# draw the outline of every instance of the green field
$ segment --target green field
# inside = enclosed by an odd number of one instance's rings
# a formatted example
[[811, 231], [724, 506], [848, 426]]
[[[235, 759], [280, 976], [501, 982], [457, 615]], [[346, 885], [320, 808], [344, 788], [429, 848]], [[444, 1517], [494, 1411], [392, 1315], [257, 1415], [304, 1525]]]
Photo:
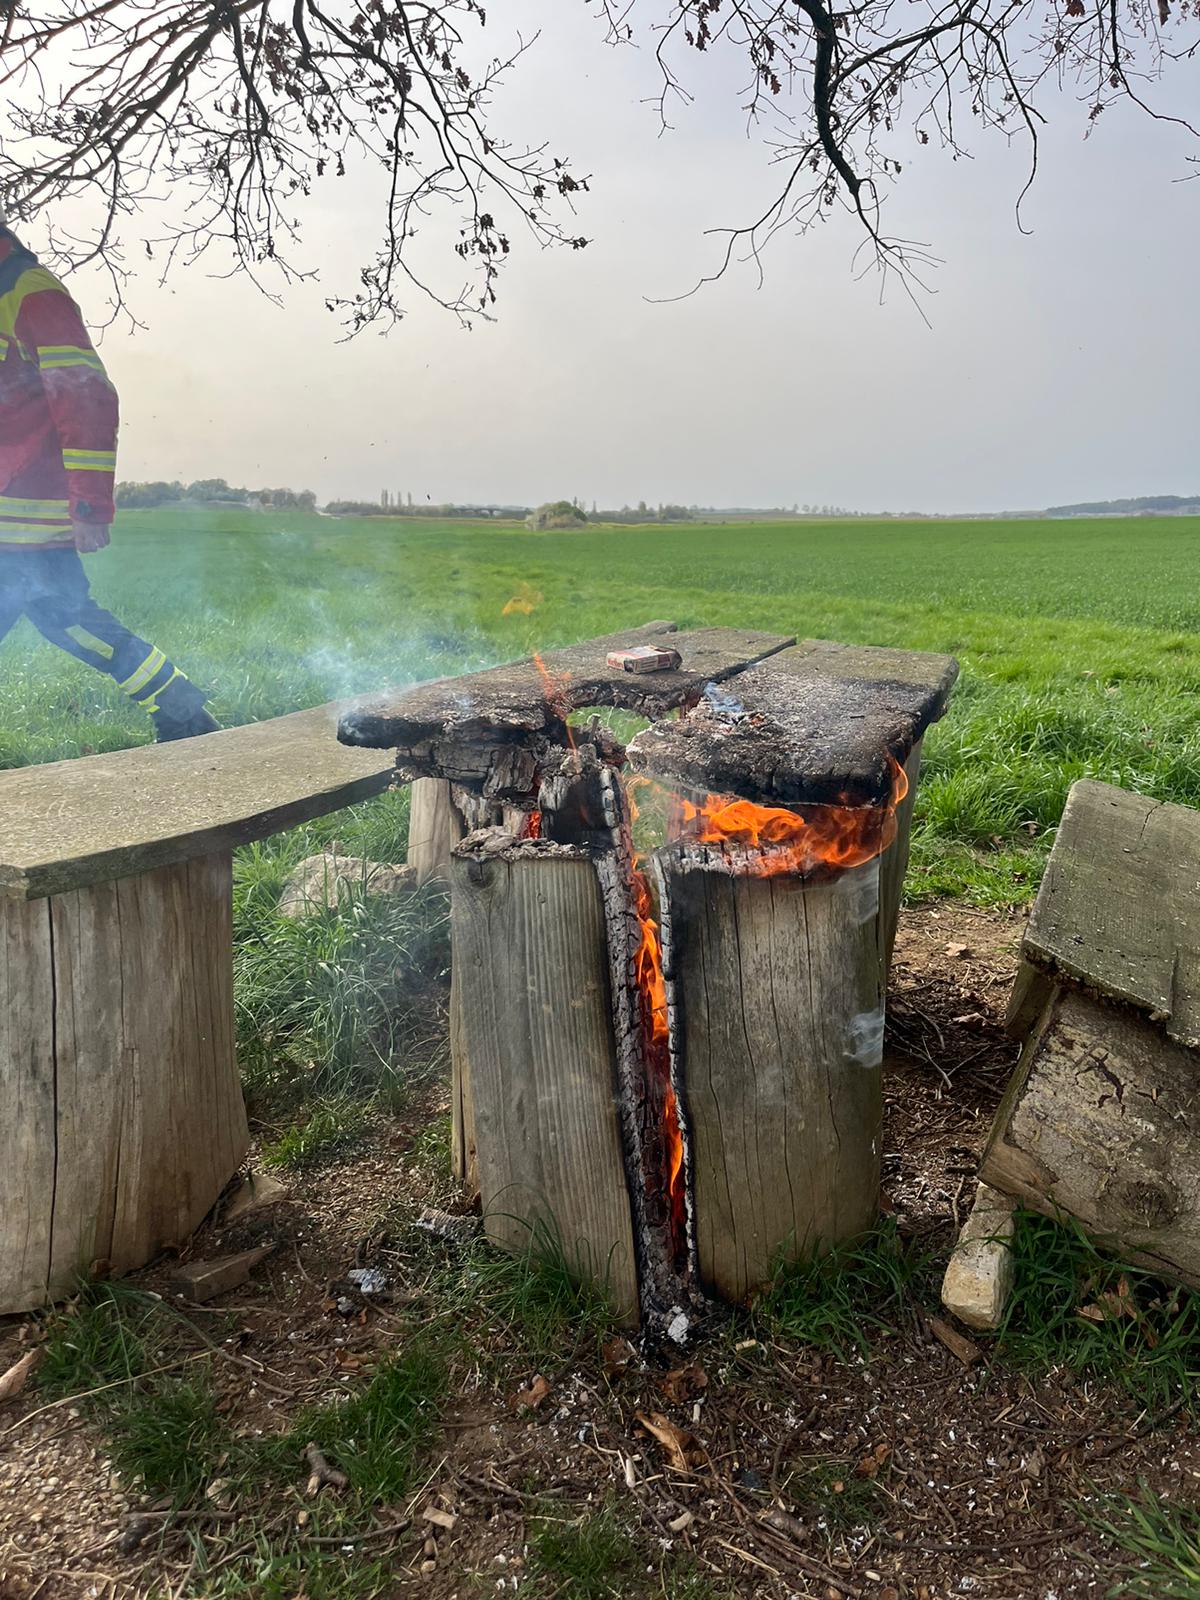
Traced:
[[[225, 722], [262, 718], [333, 697], [481, 665], [661, 616], [686, 624], [729, 623], [855, 641], [952, 651], [964, 670], [950, 714], [927, 740], [909, 895], [962, 894], [980, 902], [1028, 898], [1071, 781], [1086, 774], [1187, 803], [1200, 801], [1200, 519], [978, 522], [857, 522], [620, 528], [536, 534], [504, 524], [339, 520], [303, 515], [172, 511], [125, 514], [112, 549], [89, 563], [97, 596], [170, 652], [214, 694], [214, 709]], [[0, 649], [0, 766], [123, 746], [147, 736], [145, 725], [106, 682], [43, 645], [24, 623]], [[386, 805], [374, 814], [393, 848], [402, 813]], [[514, 594], [535, 609], [503, 613]]]

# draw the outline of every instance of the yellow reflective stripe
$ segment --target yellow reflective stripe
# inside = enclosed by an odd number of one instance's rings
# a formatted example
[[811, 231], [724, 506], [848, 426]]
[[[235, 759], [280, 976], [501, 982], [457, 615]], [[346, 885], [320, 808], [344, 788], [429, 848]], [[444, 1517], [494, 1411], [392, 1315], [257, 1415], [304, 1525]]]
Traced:
[[51, 291], [66, 295], [66, 291], [56, 278], [41, 266], [31, 268], [21, 274], [14, 287], [0, 298], [0, 327], [12, 333], [24, 301], [29, 295], [40, 292]]
[[80, 625], [73, 625], [66, 628], [65, 632], [84, 648], [98, 655], [107, 660], [111, 660], [114, 655], [114, 646], [100, 639]]
[[57, 527], [20, 525], [0, 523], [0, 544], [33, 545], [51, 543], [61, 543], [70, 530], [65, 526]]
[[99, 356], [93, 351], [81, 348], [63, 347], [57, 348], [41, 347], [38, 352], [39, 368], [44, 371], [83, 367], [103, 374], [105, 370]]
[[69, 519], [69, 505], [66, 499], [37, 500], [11, 498], [0, 496], [0, 518], [11, 518], [25, 520], [40, 518], [51, 520]]
[[148, 698], [140, 702], [141, 708], [151, 715], [160, 710], [159, 698], [176, 679], [183, 678], [184, 674], [176, 667], [169, 678]]
[[90, 471], [111, 473], [115, 471], [116, 456], [114, 451], [87, 451], [64, 449], [62, 453], [63, 464], [65, 471]]
[[161, 650], [153, 648], [150, 654], [139, 668], [126, 680], [119, 685], [130, 696], [146, 685], [153, 676], [166, 664], [167, 658]]

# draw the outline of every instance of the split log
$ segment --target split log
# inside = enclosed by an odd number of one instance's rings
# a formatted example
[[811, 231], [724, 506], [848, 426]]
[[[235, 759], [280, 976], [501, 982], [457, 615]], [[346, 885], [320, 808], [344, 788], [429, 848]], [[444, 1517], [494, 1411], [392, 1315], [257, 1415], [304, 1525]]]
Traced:
[[467, 830], [464, 820], [454, 803], [449, 782], [434, 778], [420, 778], [411, 785], [407, 864], [415, 870], [419, 887], [433, 880], [448, 880], [450, 854]]
[[1200, 813], [1086, 779], [1073, 785], [1026, 934], [1009, 1016], [1009, 1030], [1025, 1039], [1020, 1061], [995, 1120], [981, 1171], [984, 1181], [1048, 1214], [1073, 1216], [1094, 1237], [1153, 1269], [1200, 1287], [1200, 1003]]
[[761, 805], [793, 807], [808, 804], [876, 806], [891, 798], [895, 763], [905, 764], [929, 725], [943, 714], [959, 667], [953, 657], [870, 647], [849, 647], [825, 641], [807, 641], [746, 669], [725, 689], [706, 695], [684, 719], [659, 722], [633, 739], [628, 752], [633, 768], [674, 787], [696, 792], [734, 795]]
[[981, 1168], [983, 1181], [1048, 1215], [1075, 1217], [1092, 1236], [1139, 1263], [1200, 1289], [1200, 1103], [1195, 1092], [1200, 1065], [1196, 1052], [1165, 1038], [1162, 1029], [1126, 1006], [1099, 1000], [1073, 987], [1054, 987], [1000, 1108]]
[[458, 959], [452, 959], [449, 1013], [449, 1033], [451, 1057], [451, 1173], [462, 1188], [464, 1198], [472, 1205], [480, 1199], [480, 1188], [471, 1068], [467, 1053], [467, 1040], [463, 1030], [462, 1009], [462, 980]]
[[0, 1312], [20, 1312], [63, 1297], [96, 1262], [119, 1274], [144, 1265], [164, 1246], [184, 1240], [211, 1208], [243, 1158], [249, 1140], [233, 1046], [231, 857], [223, 853], [31, 902], [0, 899], [0, 1154]]
[[693, 845], [667, 847], [654, 858], [664, 894], [663, 941], [677, 1078], [686, 1115], [697, 1271], [705, 1289], [738, 1303], [767, 1281], [773, 1260], [782, 1253], [805, 1254], [863, 1233], [876, 1219], [879, 1193], [883, 1011], [880, 958], [880, 863], [877, 859], [822, 882], [732, 872], [728, 856]]
[[604, 1285], [615, 1310], [628, 1321], [637, 1321], [638, 1294], [629, 1195], [616, 1110], [615, 1051], [603, 907], [596, 875], [587, 851], [546, 841], [515, 842], [495, 831], [471, 836], [456, 850], [451, 866], [453, 959], [458, 981], [456, 1041], [468, 1071], [474, 1114], [479, 1179], [488, 1236], [506, 1249], [559, 1251], [574, 1275]]

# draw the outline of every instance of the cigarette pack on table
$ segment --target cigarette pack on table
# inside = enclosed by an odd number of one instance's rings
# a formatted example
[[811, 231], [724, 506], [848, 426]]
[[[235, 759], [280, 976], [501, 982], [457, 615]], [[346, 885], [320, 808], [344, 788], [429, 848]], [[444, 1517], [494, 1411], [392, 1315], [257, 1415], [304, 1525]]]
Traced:
[[611, 651], [607, 655], [607, 663], [610, 667], [619, 668], [629, 672], [644, 673], [678, 669], [681, 665], [681, 657], [678, 651], [668, 648], [648, 646], [643, 646]]

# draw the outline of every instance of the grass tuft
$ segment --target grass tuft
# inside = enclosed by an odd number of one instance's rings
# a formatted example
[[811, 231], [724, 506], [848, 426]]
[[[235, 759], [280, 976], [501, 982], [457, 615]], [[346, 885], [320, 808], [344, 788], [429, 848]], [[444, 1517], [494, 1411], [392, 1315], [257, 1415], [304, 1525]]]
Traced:
[[1131, 1560], [1108, 1591], [1109, 1595], [1151, 1600], [1196, 1600], [1200, 1593], [1200, 1511], [1173, 1506], [1143, 1486], [1138, 1498], [1119, 1495], [1108, 1497], [1097, 1507], [1082, 1507], [1083, 1517]]
[[128, 1484], [137, 1485], [150, 1493], [169, 1495], [176, 1504], [184, 1504], [200, 1493], [216, 1472], [219, 1459], [232, 1439], [217, 1407], [217, 1395], [207, 1380], [194, 1378], [188, 1381], [144, 1387], [114, 1410], [110, 1451], [115, 1466]]
[[458, 1269], [460, 1292], [504, 1325], [505, 1335], [516, 1340], [527, 1354], [561, 1365], [571, 1350], [589, 1342], [596, 1344], [611, 1331], [615, 1321], [613, 1307], [602, 1281], [576, 1278], [557, 1239], [544, 1229], [539, 1229], [524, 1252], [512, 1256], [481, 1240]]
[[774, 1335], [790, 1338], [845, 1361], [869, 1353], [871, 1335], [894, 1331], [906, 1308], [931, 1287], [931, 1254], [927, 1247], [901, 1240], [895, 1221], [886, 1217], [869, 1234], [824, 1253], [778, 1264], [769, 1285], [756, 1302], [755, 1311]]
[[85, 1284], [75, 1302], [50, 1314], [46, 1323], [46, 1337], [37, 1376], [38, 1386], [48, 1399], [55, 1400], [84, 1394], [135, 1380], [155, 1364], [148, 1352], [148, 1341], [163, 1329], [165, 1314], [159, 1302], [118, 1282]]
[[611, 1503], [573, 1523], [545, 1520], [535, 1526], [531, 1539], [532, 1566], [536, 1572], [560, 1586], [558, 1592], [571, 1595], [574, 1600], [624, 1600], [647, 1565], [630, 1533], [621, 1524]]
[[320, 1165], [349, 1150], [363, 1138], [368, 1122], [367, 1110], [359, 1100], [329, 1101], [321, 1105], [304, 1121], [288, 1129], [279, 1138], [262, 1146], [260, 1157], [264, 1165], [275, 1170], [296, 1171]]
[[1100, 1251], [1075, 1223], [1019, 1212], [1014, 1242], [1015, 1283], [998, 1336], [998, 1347], [1010, 1364], [1032, 1372], [1055, 1368], [1117, 1384], [1147, 1408], [1158, 1411], [1181, 1399], [1189, 1410], [1197, 1410], [1196, 1387], [1200, 1379], [1200, 1294], [1176, 1285], [1168, 1285], [1144, 1269], [1127, 1266]]
[[[442, 1053], [441, 1012], [448, 958], [448, 920], [445, 894], [433, 888], [408, 895], [371, 896], [355, 892], [337, 909], [293, 921], [277, 914], [278, 897], [285, 877], [297, 860], [322, 846], [316, 825], [240, 851], [235, 872], [235, 987], [240, 1055], [247, 1089], [253, 1101], [272, 1110], [290, 1109], [315, 1097], [331, 1101], [381, 1094], [395, 1099], [413, 1078], [436, 1069]], [[403, 854], [403, 843], [390, 842], [385, 860]]]

